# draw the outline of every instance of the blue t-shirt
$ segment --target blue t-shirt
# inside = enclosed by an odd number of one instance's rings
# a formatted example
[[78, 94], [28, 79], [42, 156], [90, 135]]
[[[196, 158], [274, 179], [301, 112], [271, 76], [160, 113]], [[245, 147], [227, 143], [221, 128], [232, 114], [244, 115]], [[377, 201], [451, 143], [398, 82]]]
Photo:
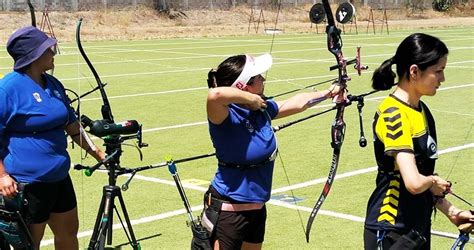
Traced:
[[[271, 126], [271, 119], [275, 118], [278, 113], [278, 105], [273, 101], [268, 99], [266, 111], [251, 111], [233, 104], [229, 105], [229, 114], [222, 124], [216, 125], [209, 121], [209, 129], [211, 138], [219, 161], [227, 163], [248, 165], [261, 163], [268, 159], [277, 149], [277, 144], [275, 136]], [[247, 202], [265, 202], [270, 199], [274, 162], [272, 161], [262, 166], [255, 168], [243, 170], [229, 167], [219, 167], [212, 182], [213, 187], [222, 195], [226, 196], [238, 201]]]
[[64, 88], [60, 82], [52, 76], [47, 74], [41, 75], [46, 83], [44, 90], [26, 74], [14, 71], [0, 80], [0, 157], [3, 161], [7, 173], [14, 177], [17, 181], [30, 183], [41, 182], [53, 182], [61, 180], [67, 176], [70, 166], [70, 160], [67, 150], [67, 138], [64, 130], [67, 125], [77, 120], [66, 96]]

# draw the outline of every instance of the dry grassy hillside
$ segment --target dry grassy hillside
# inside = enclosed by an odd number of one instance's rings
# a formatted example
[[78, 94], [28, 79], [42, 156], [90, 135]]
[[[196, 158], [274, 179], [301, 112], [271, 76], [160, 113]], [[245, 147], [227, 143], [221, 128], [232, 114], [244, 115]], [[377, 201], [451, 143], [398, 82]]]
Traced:
[[[229, 11], [211, 10], [200, 10], [186, 11], [182, 13], [174, 12], [164, 14], [144, 7], [136, 9], [78, 12], [50, 12], [49, 16], [57, 38], [64, 42], [74, 40], [75, 24], [80, 17], [84, 18], [82, 33], [83, 40], [112, 40], [145, 39], [175, 37], [222, 36], [247, 34], [250, 14], [250, 8], [239, 7]], [[462, 9], [455, 9], [448, 13], [441, 13], [430, 10], [414, 13], [410, 13], [405, 10], [391, 10], [387, 11], [390, 30], [406, 28], [410, 26], [429, 27], [437, 26], [474, 25], [474, 12], [471, 6], [467, 6]], [[283, 9], [279, 14], [277, 28], [282, 29], [287, 33], [304, 33], [311, 32], [308, 11], [311, 5], [304, 8], [292, 9]], [[11, 32], [21, 26], [30, 24], [29, 12], [0, 12], [0, 42], [4, 44]], [[365, 32], [369, 10], [367, 7], [358, 9], [357, 21], [359, 30]], [[267, 28], [274, 28], [277, 14], [275, 10], [264, 10], [265, 24]], [[382, 19], [382, 11], [375, 11], [375, 19]], [[39, 10], [36, 14], [38, 23], [40, 23], [42, 14]], [[263, 32], [262, 23], [259, 32]]]

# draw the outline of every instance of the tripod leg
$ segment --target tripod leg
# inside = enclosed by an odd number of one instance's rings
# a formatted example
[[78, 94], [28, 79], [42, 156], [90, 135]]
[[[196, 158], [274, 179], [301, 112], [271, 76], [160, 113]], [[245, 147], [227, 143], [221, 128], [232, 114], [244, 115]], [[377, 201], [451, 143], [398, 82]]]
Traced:
[[129, 241], [133, 249], [137, 250], [141, 249], [141, 248], [136, 239], [134, 234], [130, 220], [127, 212], [123, 198], [121, 192], [120, 188], [117, 187], [116, 191], [116, 195], [118, 196], [120, 204], [125, 221], [127, 225], [128, 233], [129, 234], [127, 234], [127, 230], [124, 229], [127, 235], [128, 236], [129, 235], [130, 236]]
[[113, 227], [112, 229], [113, 223], [113, 210], [115, 207], [114, 201], [115, 195], [113, 191], [107, 196], [106, 201], [106, 208], [105, 206], [103, 220], [105, 220], [104, 225], [105, 231], [102, 232], [101, 238], [101, 242], [100, 246], [104, 246], [105, 240], [106, 238], [107, 240], [107, 245], [111, 245], [112, 243], [112, 239]]
[[103, 211], [104, 211], [105, 201], [105, 195], [103, 194], [99, 208], [96, 219], [93, 231], [89, 244], [88, 248], [89, 250], [94, 249], [95, 246], [98, 241], [99, 232], [99, 228], [101, 224]]
[[108, 189], [106, 185], [103, 190], [103, 194], [97, 216], [93, 232], [91, 239], [89, 243], [88, 249], [92, 250], [98, 249], [102, 250], [105, 246], [106, 235], [111, 226], [110, 221], [113, 209], [113, 197], [112, 193]]
[[120, 216], [114, 203], [115, 197], [118, 197], [122, 211], [124, 217], [127, 225], [127, 228], [122, 224], [129, 242], [133, 249], [137, 250], [141, 249], [139, 244], [136, 239], [131, 224], [125, 205], [121, 192], [120, 187], [116, 186], [108, 186], [104, 186], [103, 190], [103, 194], [101, 204], [97, 216], [96, 221], [91, 239], [88, 248], [90, 250], [103, 250], [106, 244], [107, 239], [107, 245], [112, 245], [113, 219], [113, 210], [115, 209], [119, 218], [121, 222]]

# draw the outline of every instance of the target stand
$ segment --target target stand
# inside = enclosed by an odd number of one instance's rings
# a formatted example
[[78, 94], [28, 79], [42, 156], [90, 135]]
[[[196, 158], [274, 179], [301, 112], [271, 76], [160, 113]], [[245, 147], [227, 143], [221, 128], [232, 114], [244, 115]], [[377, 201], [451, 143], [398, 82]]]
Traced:
[[[260, 23], [263, 23], [264, 30], [266, 30], [265, 18], [264, 15], [263, 8], [259, 5], [252, 5], [251, 8], [250, 17], [249, 15], [248, 33], [250, 33], [251, 26], [252, 24], [256, 34], [258, 33], [260, 25]], [[257, 18], [255, 17], [258, 16]]]

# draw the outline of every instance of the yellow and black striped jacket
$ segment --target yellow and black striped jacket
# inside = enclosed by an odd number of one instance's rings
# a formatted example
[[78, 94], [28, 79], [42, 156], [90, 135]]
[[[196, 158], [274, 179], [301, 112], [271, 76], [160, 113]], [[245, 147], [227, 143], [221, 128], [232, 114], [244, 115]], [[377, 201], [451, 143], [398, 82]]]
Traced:
[[419, 107], [413, 107], [390, 94], [380, 105], [375, 115], [373, 123], [374, 141], [374, 148], [378, 169], [376, 187], [369, 200], [365, 224], [366, 228], [374, 230], [392, 230], [403, 233], [414, 229], [423, 234], [429, 236], [433, 203], [433, 197], [429, 191], [416, 195], [409, 193], [404, 184], [394, 157], [399, 152], [410, 152], [414, 153], [417, 167], [419, 172], [424, 175], [432, 175], [437, 157], [436, 133], [434, 120], [427, 106], [420, 101]]

